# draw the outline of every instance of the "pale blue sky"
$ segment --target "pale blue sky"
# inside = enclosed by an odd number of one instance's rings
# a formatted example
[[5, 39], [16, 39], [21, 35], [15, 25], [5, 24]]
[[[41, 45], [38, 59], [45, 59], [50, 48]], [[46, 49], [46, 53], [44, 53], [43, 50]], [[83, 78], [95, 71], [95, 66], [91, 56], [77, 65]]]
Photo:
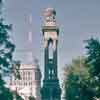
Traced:
[[[83, 40], [85, 40], [92, 36], [95, 36], [100, 37], [100, 0], [4, 0], [4, 15], [6, 19], [6, 22], [13, 24], [13, 34], [12, 36], [16, 45], [16, 49], [29, 49], [29, 48], [33, 50], [33, 55], [39, 59], [40, 63], [41, 69], [43, 69], [43, 56], [44, 58], [43, 53], [44, 53], [43, 48], [43, 41], [41, 29], [42, 23], [42, 14], [44, 9], [48, 7], [54, 7], [57, 13], [57, 21], [59, 25], [60, 29], [59, 44], [59, 58], [58, 68], [62, 70], [63, 66], [67, 63], [71, 61], [71, 59], [83, 54], [85, 52]], [[27, 35], [30, 29], [33, 33], [33, 42], [30, 46], [27, 39]], [[32, 19], [33, 21], [31, 27], [29, 28], [30, 25], [28, 23], [28, 17], [31, 13], [32, 15]], [[21, 53], [17, 53], [15, 54], [18, 59], [18, 55], [22, 56]], [[60, 72], [59, 72], [60, 74], [62, 73]]]

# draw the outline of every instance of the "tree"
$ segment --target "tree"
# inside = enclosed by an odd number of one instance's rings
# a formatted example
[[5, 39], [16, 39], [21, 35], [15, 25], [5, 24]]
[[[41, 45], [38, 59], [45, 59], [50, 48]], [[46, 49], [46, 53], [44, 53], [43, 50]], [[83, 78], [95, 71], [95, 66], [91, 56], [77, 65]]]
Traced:
[[[4, 78], [5, 77], [9, 75], [13, 72], [13, 60], [14, 62], [13, 57], [13, 53], [15, 49], [15, 46], [11, 41], [10, 37], [9, 32], [12, 28], [12, 25], [9, 25], [5, 24], [4, 20], [1, 16], [2, 13], [0, 12], [0, 100], [13, 100], [13, 95], [9, 88], [5, 87], [5, 83]], [[2, 0], [0, 0], [0, 11], [1, 11]]]
[[87, 63], [91, 66], [89, 68], [89, 72], [91, 76], [91, 84], [93, 85], [95, 92], [95, 97], [100, 98], [100, 43], [99, 39], [91, 38], [85, 42], [87, 42], [86, 48], [87, 50]]
[[73, 62], [69, 65], [68, 64], [64, 70], [65, 72], [65, 82], [64, 80], [65, 86], [65, 94], [66, 100], [94, 100], [94, 90], [93, 92], [92, 87], [90, 83], [90, 76], [88, 71], [89, 69], [88, 70], [88, 65], [85, 61], [86, 59], [84, 57], [80, 58], [80, 57], [71, 61]]
[[30, 96], [29, 99], [30, 100], [36, 100], [34, 96]]

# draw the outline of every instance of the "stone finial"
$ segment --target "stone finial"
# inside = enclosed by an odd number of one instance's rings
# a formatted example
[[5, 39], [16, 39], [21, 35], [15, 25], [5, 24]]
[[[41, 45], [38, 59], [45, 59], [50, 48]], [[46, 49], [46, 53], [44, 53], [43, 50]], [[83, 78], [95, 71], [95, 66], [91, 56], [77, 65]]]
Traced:
[[54, 22], [55, 21], [56, 11], [55, 12], [54, 8], [47, 8], [46, 10], [45, 8], [44, 15], [46, 21]]

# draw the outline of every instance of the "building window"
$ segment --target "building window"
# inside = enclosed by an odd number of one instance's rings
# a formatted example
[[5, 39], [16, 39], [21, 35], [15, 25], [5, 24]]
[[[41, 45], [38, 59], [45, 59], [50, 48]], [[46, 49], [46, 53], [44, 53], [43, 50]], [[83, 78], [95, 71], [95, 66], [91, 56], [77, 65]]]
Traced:
[[30, 80], [30, 72], [28, 72], [28, 80]]

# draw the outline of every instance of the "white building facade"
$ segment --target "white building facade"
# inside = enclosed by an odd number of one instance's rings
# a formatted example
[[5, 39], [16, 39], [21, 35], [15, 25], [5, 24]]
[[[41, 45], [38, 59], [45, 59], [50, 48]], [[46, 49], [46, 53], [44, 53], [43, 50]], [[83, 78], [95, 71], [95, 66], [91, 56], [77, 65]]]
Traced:
[[36, 100], [40, 100], [41, 96], [40, 92], [41, 84], [41, 74], [40, 69], [38, 65], [26, 64], [21, 64], [19, 72], [20, 72], [21, 79], [17, 79], [13, 76], [11, 76], [10, 85], [10, 87], [12, 90], [16, 90], [19, 95], [25, 100], [28, 100], [29, 96], [33, 96], [35, 99]]

